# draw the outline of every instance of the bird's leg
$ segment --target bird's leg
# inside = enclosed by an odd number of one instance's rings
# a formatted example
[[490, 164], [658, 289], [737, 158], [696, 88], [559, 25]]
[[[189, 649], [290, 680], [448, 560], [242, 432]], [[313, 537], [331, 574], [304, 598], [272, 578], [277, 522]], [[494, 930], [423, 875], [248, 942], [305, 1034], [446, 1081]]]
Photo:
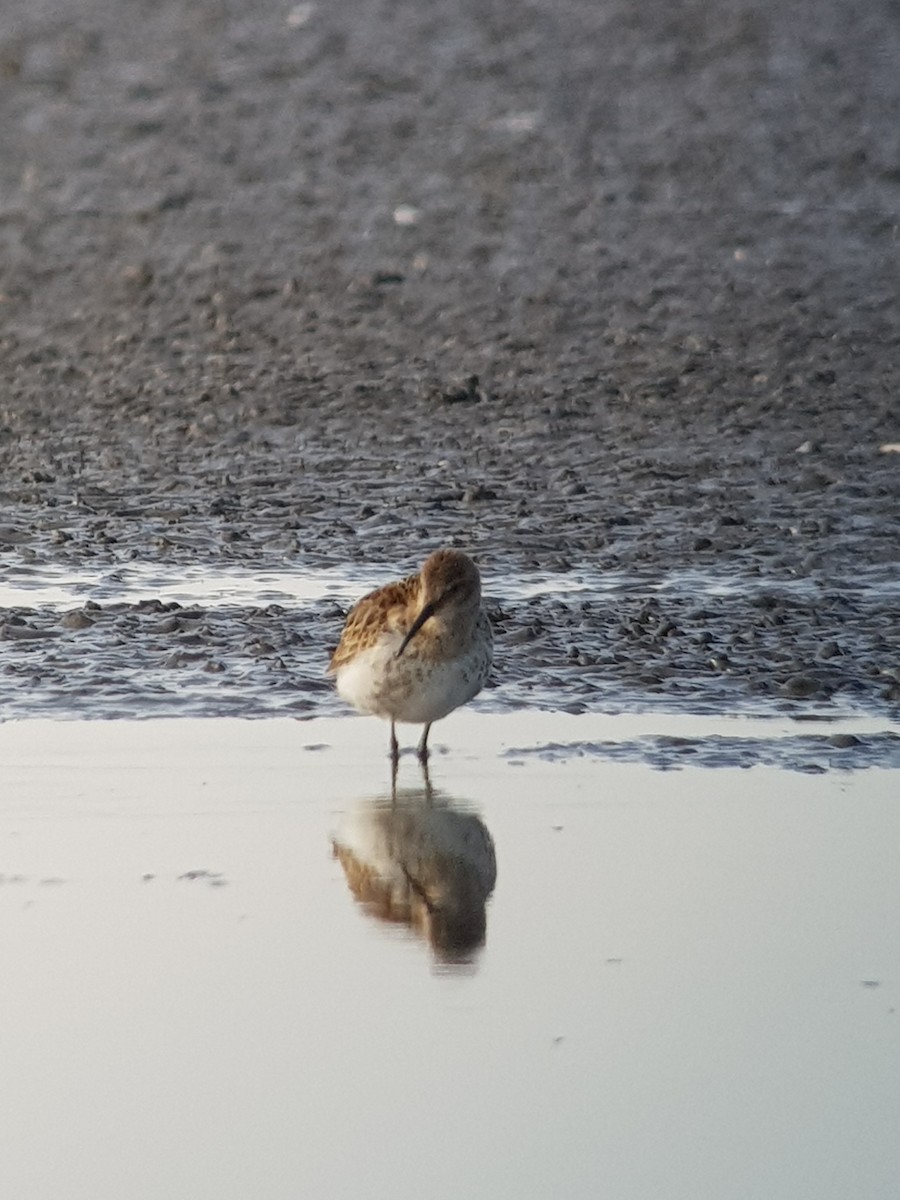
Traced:
[[431, 723], [427, 723], [425, 727], [417, 748], [417, 753], [420, 763], [424, 765], [428, 762], [429, 752], [427, 744], [429, 732], [431, 727]]
[[392, 719], [391, 724], [390, 747], [390, 754], [391, 760], [395, 769], [399, 761], [400, 753], [398, 741], [396, 736], [395, 723]]
[[430, 803], [433, 799], [433, 791], [427, 758], [420, 760], [425, 788], [424, 789], [426, 801]]
[[431, 801], [433, 796], [432, 786], [428, 767], [429, 753], [427, 742], [431, 724], [427, 722], [417, 748], [417, 753], [423, 774], [425, 786], [425, 794], [428, 801]]
[[392, 719], [391, 724], [390, 755], [391, 763], [391, 797], [393, 802], [396, 802], [396, 790], [399, 760], [399, 747], [396, 736], [394, 721]]

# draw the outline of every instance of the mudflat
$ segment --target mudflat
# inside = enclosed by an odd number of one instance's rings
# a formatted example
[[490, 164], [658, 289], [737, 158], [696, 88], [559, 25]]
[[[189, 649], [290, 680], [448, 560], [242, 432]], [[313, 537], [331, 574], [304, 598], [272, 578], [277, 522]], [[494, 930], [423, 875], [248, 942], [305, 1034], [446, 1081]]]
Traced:
[[696, 711], [854, 708], [896, 716], [900, 699], [900, 401], [900, 141], [900, 17], [895, 2], [690, 5], [611, 2], [309, 4], [84, 0], [79, 5], [9, 0], [0, 14], [0, 567], [26, 588], [92, 570], [107, 590], [55, 606], [16, 596], [0, 613], [5, 715], [336, 712], [322, 674], [352, 588], [302, 603], [195, 604], [128, 595], [129, 571], [152, 578], [195, 572], [377, 572], [377, 583], [414, 568], [438, 544], [462, 545], [479, 559], [498, 635], [496, 685], [484, 704], [614, 710], [657, 705]]

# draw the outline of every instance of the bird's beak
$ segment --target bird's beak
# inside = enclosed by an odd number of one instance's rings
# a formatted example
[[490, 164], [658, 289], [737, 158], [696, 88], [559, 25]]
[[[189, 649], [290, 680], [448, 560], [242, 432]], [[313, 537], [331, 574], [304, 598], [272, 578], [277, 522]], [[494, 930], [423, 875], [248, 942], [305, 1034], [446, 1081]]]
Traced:
[[404, 638], [403, 642], [396, 653], [395, 658], [399, 658], [403, 653], [409, 643], [412, 639], [425, 623], [434, 613], [438, 605], [434, 600], [425, 605]]

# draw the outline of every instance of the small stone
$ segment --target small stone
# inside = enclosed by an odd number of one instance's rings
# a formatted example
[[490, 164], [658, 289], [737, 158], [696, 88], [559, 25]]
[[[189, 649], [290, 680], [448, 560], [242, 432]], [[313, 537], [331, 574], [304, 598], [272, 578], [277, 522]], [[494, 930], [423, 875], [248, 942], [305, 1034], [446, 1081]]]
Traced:
[[147, 288], [153, 281], [154, 275], [152, 267], [147, 261], [128, 264], [122, 269], [121, 277], [125, 284], [138, 288]]
[[834, 734], [830, 736], [828, 740], [831, 745], [839, 749], [847, 749], [861, 745], [862, 743], [860, 739], [854, 735], [845, 733], [843, 734]]
[[314, 3], [307, 2], [295, 5], [289, 12], [286, 18], [286, 22], [290, 28], [300, 28], [308, 23], [314, 14], [316, 6]]
[[460, 403], [471, 403], [479, 401], [482, 397], [479, 384], [479, 377], [473, 374], [457, 385], [449, 388], [441, 393], [441, 397], [444, 402], [449, 404]]
[[161, 634], [167, 634], [180, 632], [183, 627], [178, 617], [169, 617], [164, 620], [156, 627], [155, 632]]
[[82, 610], [73, 610], [64, 614], [60, 621], [60, 625], [64, 628], [72, 630], [80, 630], [92, 627], [94, 623], [92, 619]]
[[816, 657], [821, 660], [825, 660], [842, 655], [840, 647], [836, 641], [828, 641], [819, 650]]
[[489, 488], [481, 484], [474, 484], [466, 488], [463, 494], [462, 501], [464, 504], [468, 504], [481, 501], [496, 499], [496, 492]]
[[414, 206], [409, 204], [401, 204], [394, 209], [393, 216], [394, 223], [400, 226], [411, 226], [415, 225], [419, 222], [421, 214], [420, 210]]
[[797, 699], [807, 698], [816, 694], [820, 691], [820, 684], [814, 677], [804, 674], [797, 674], [789, 678], [781, 687], [781, 693], [787, 697]]

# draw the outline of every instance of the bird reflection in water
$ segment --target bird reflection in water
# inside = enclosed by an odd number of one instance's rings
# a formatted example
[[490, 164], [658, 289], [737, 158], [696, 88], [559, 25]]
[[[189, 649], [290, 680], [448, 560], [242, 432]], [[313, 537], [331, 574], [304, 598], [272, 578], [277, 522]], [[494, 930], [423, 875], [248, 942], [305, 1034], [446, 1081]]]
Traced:
[[371, 915], [384, 921], [408, 924], [428, 941], [437, 960], [443, 964], [470, 964], [486, 939], [486, 904], [496, 882], [496, 863], [493, 839], [479, 816], [456, 805], [429, 785], [422, 789], [396, 791], [391, 798], [365, 800], [346, 817], [333, 841], [334, 855], [340, 862], [352, 893]]

